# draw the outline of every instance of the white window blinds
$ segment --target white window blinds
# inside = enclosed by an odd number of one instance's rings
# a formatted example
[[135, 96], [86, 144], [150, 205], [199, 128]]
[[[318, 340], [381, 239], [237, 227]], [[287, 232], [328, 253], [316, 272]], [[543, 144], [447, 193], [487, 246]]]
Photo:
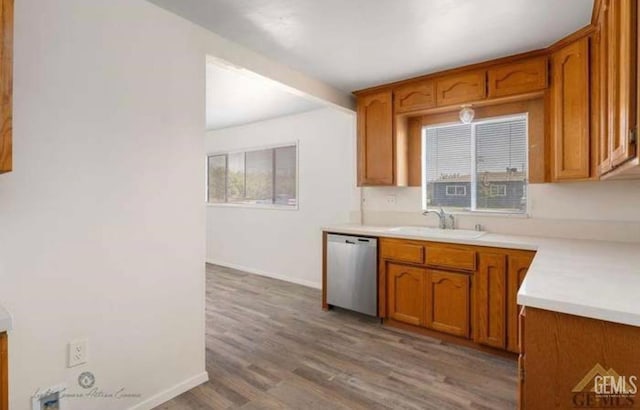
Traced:
[[423, 137], [423, 205], [424, 209], [441, 207], [453, 210], [461, 210], [521, 213], [526, 212], [527, 129], [527, 119], [525, 114], [511, 117], [482, 120], [471, 124], [459, 124], [425, 127]]

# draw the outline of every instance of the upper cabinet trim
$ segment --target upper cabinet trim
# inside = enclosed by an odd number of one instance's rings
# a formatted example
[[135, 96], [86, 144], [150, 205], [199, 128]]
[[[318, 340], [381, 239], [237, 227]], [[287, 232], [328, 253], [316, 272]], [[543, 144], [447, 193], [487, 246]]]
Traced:
[[379, 85], [354, 91], [353, 94], [357, 96], [381, 91], [382, 90], [400, 87], [404, 85], [426, 80], [432, 80], [456, 74], [461, 74], [490, 68], [494, 66], [512, 63], [536, 57], [546, 56], [550, 53], [548, 49], [539, 49], [492, 60], [485, 61], [455, 68], [423, 75], [394, 82]]

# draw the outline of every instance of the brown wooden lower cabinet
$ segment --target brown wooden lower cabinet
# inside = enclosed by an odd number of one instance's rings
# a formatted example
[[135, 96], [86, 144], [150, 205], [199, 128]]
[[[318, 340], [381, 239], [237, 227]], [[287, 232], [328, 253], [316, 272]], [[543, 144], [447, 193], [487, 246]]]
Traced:
[[520, 335], [520, 328], [519, 313], [520, 308], [517, 303], [517, 293], [533, 260], [534, 256], [532, 252], [512, 252], [508, 255], [507, 290], [507, 350], [516, 353], [520, 351], [519, 343]]
[[7, 334], [8, 333], [4, 332], [0, 334], [0, 410], [8, 410], [8, 343], [8, 339]]
[[426, 269], [405, 265], [393, 263], [387, 263], [386, 268], [388, 292], [388, 313], [389, 317], [395, 320], [413, 325], [424, 325], [425, 287], [425, 283]]
[[426, 315], [426, 326], [431, 329], [458, 336], [468, 338], [470, 327], [470, 281], [469, 274], [443, 271], [439, 270], [427, 270]]
[[520, 388], [519, 409], [540, 410], [590, 408], [640, 408], [640, 395], [636, 388], [640, 385], [640, 327], [626, 325], [528, 307], [524, 310], [523, 323], [527, 325], [524, 329], [523, 351], [520, 358]]
[[506, 323], [507, 255], [503, 253], [480, 253], [479, 260], [479, 268], [476, 274], [476, 323], [477, 327], [475, 342], [493, 347], [506, 348]]
[[416, 326], [420, 326], [446, 333], [469, 338], [470, 320], [470, 283], [469, 274], [429, 269], [391, 262], [386, 262], [385, 267], [387, 278], [387, 285], [388, 317], [394, 320]]
[[382, 318], [414, 326], [416, 331], [427, 329], [471, 340], [476, 344], [515, 353], [519, 353], [519, 336], [517, 292], [536, 253], [529, 251], [385, 238], [380, 238], [379, 285], [379, 311]]

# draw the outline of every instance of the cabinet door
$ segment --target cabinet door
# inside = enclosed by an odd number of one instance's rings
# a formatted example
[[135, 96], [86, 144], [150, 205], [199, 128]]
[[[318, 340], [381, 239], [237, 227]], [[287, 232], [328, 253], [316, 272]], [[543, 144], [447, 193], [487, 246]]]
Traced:
[[479, 257], [479, 268], [476, 274], [475, 286], [476, 296], [476, 342], [490, 346], [500, 348], [506, 348], [506, 294], [507, 272], [506, 255], [499, 253], [481, 253]]
[[392, 94], [390, 90], [378, 93], [364, 96], [358, 98], [357, 115], [358, 141], [358, 185], [393, 185], [395, 181], [394, 174], [394, 168], [395, 164], [394, 157], [395, 150], [392, 126], [393, 122], [392, 101]]
[[508, 273], [507, 282], [508, 286], [507, 311], [507, 327], [508, 331], [507, 340], [507, 350], [514, 352], [519, 352], [519, 307], [517, 304], [517, 293], [523, 281], [534, 256], [532, 253], [518, 253], [516, 254], [510, 254], [508, 258]]
[[396, 88], [394, 91], [394, 106], [396, 113], [402, 113], [432, 108], [436, 106], [435, 97], [435, 86], [433, 80], [427, 80], [409, 84]]
[[636, 57], [635, 42], [636, 0], [617, 0], [609, 2], [609, 6], [607, 18], [608, 48], [608, 70], [609, 138], [611, 163], [612, 167], [619, 165], [635, 155], [635, 146], [631, 137], [631, 132], [635, 127], [635, 63]]
[[455, 75], [442, 77], [436, 80], [436, 101], [438, 106], [443, 106], [459, 104], [486, 99], [486, 71], [482, 70]]
[[518, 318], [519, 327], [520, 333], [519, 332], [520, 347], [519, 345], [520, 354], [518, 358], [518, 402], [517, 409], [524, 409], [525, 397], [525, 388], [524, 390], [525, 382], [525, 358], [524, 335], [524, 331], [526, 323], [526, 310], [523, 308], [520, 312]]
[[492, 98], [520, 94], [542, 90], [547, 87], [547, 57], [538, 57], [540, 58], [530, 59], [496, 67], [489, 69], [488, 74], [489, 97]]
[[590, 177], [590, 156], [589, 63], [589, 38], [583, 38], [565, 47], [553, 54], [552, 59], [553, 81], [551, 93], [551, 110], [550, 115], [552, 136], [553, 164], [552, 171], [554, 180], [573, 180], [586, 179]]
[[8, 410], [8, 350], [7, 333], [0, 333], [0, 410]]
[[470, 287], [470, 282], [468, 274], [450, 272], [434, 270], [429, 270], [427, 278], [427, 293], [426, 297], [427, 303], [426, 322], [426, 326], [435, 330], [458, 336], [469, 337]]
[[0, 5], [0, 107], [0, 174], [11, 171], [13, 166], [12, 159], [12, 121], [13, 99], [13, 20], [14, 0], [1, 0]]
[[605, 173], [612, 169], [611, 153], [610, 128], [609, 103], [608, 70], [609, 60], [609, 33], [608, 29], [609, 13], [610, 8], [609, 4], [609, 0], [603, 0], [599, 17], [596, 23], [596, 33], [594, 37], [594, 45], [593, 50], [597, 53], [592, 60], [597, 71], [597, 76], [593, 95], [598, 99], [594, 103], [597, 115], [598, 159], [598, 171], [600, 175]]
[[392, 263], [387, 263], [386, 271], [388, 283], [387, 282], [388, 302], [388, 316], [393, 319], [402, 322], [414, 325], [424, 325], [425, 301], [425, 289], [426, 269]]

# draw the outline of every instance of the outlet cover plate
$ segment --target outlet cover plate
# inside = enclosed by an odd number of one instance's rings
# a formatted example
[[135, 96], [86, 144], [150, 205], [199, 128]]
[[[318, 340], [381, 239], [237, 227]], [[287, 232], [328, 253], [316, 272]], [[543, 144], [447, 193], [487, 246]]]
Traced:
[[77, 339], [69, 342], [68, 346], [67, 367], [71, 368], [77, 366], [87, 363], [88, 359], [88, 339]]

